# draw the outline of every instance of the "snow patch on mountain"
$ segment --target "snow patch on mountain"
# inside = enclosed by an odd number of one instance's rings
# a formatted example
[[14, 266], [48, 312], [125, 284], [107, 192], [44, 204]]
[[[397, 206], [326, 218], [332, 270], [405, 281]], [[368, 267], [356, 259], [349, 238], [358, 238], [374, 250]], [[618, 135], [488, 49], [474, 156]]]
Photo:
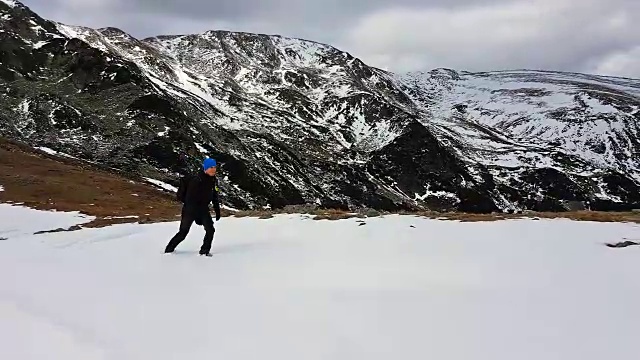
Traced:
[[168, 184], [159, 180], [150, 178], [144, 178], [146, 181], [167, 191], [175, 193], [178, 190], [175, 186]]
[[60, 228], [66, 229], [72, 226], [84, 224], [95, 220], [95, 217], [77, 212], [49, 211], [42, 211], [12, 204], [8, 204], [0, 203], [0, 218], [4, 220], [0, 224], [0, 239], [5, 239], [14, 241], [26, 236], [33, 236], [35, 232], [48, 231]]
[[[417, 104], [426, 125], [435, 128], [439, 134], [454, 137], [464, 142], [473, 161], [493, 166], [519, 167], [523, 166], [546, 167], [556, 167], [552, 156], [557, 152], [573, 155], [597, 168], [611, 168], [630, 173], [639, 171], [638, 161], [632, 161], [634, 148], [628, 138], [640, 138], [639, 128], [628, 125], [635, 122], [634, 115], [636, 107], [620, 108], [610, 101], [603, 103], [607, 97], [597, 95], [605, 93], [615, 96], [630, 97], [632, 101], [640, 103], [640, 97], [634, 96], [640, 88], [640, 81], [614, 82], [606, 78], [596, 77], [586, 80], [565, 74], [525, 71], [521, 72], [471, 73], [457, 73], [453, 76], [439, 72], [406, 74], [397, 77], [397, 82], [406, 88], [414, 89], [412, 95]], [[619, 161], [620, 151], [624, 152], [625, 161]]]
[[16, 1], [12, 0], [0, 0], [0, 2], [1, 2], [7, 5], [12, 8], [18, 7], [19, 5], [20, 4]]

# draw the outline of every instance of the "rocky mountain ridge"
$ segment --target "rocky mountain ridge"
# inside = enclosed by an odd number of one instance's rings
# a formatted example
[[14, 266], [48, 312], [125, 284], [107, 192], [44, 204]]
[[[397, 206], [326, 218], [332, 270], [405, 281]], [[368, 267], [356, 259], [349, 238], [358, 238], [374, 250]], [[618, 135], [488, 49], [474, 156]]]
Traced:
[[473, 73], [442, 69], [422, 73], [396, 74], [372, 67], [347, 53], [325, 44], [277, 36], [221, 31], [138, 39], [116, 28], [92, 29], [47, 21], [16, 1], [0, 0], [0, 135], [164, 183], [174, 183], [179, 173], [195, 168], [204, 155], [219, 159], [224, 202], [234, 208], [281, 207], [290, 204], [313, 203], [328, 207], [371, 207], [385, 210], [420, 208], [449, 209], [480, 212], [514, 209], [561, 210], [588, 202], [593, 209], [622, 209], [640, 207], [640, 80], [544, 71], [511, 71]]

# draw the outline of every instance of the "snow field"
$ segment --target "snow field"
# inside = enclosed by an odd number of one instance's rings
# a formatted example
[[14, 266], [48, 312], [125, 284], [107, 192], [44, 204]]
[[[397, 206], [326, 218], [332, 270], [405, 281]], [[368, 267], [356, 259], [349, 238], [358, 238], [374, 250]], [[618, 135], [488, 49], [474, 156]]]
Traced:
[[[553, 220], [515, 220], [485, 223], [464, 223], [395, 216], [362, 220], [316, 221], [297, 215], [280, 215], [272, 219], [224, 218], [217, 225], [212, 259], [197, 256], [204, 230], [196, 226], [174, 254], [161, 254], [166, 243], [178, 228], [178, 223], [116, 225], [106, 228], [29, 236], [34, 221], [22, 223], [21, 230], [0, 243], [0, 358], [13, 359], [330, 359], [564, 359], [637, 359], [640, 351], [636, 344], [640, 328], [640, 287], [638, 280], [640, 248], [609, 249], [602, 243], [637, 236], [638, 227], [632, 224], [609, 224]], [[1, 220], [0, 237], [11, 223]], [[83, 221], [68, 213], [65, 222]]]

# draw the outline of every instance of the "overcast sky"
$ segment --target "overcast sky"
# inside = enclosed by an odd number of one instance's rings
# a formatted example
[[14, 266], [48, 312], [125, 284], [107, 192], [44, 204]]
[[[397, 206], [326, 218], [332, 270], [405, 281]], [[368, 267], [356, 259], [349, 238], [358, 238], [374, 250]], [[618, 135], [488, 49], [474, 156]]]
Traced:
[[25, 4], [45, 18], [71, 24], [99, 27], [112, 26], [120, 28], [139, 38], [162, 34], [187, 34], [219, 29], [274, 34], [308, 39], [330, 44], [349, 52], [371, 65], [394, 71], [427, 70], [438, 67], [475, 71], [527, 68], [584, 72], [640, 78], [640, 31], [634, 21], [640, 21], [640, 0], [355, 0], [41, 0], [23, 0]]

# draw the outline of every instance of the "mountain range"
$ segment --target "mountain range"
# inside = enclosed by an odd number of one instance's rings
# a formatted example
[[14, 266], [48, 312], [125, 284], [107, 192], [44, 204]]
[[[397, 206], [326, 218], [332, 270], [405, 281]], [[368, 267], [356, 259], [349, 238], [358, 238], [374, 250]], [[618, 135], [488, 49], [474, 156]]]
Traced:
[[138, 39], [117, 28], [92, 29], [44, 19], [16, 0], [0, 0], [0, 136], [125, 173], [168, 188], [183, 174], [197, 168], [205, 155], [218, 159], [223, 202], [230, 207], [241, 209], [306, 204], [340, 208], [366, 207], [385, 210], [424, 209], [481, 212], [530, 210], [555, 211], [587, 207], [598, 211], [640, 208], [640, 80], [553, 71], [517, 70], [476, 73], [443, 68], [424, 72], [396, 73], [373, 67], [344, 51], [325, 44], [282, 36], [222, 31], [185, 35], [167, 35]]

